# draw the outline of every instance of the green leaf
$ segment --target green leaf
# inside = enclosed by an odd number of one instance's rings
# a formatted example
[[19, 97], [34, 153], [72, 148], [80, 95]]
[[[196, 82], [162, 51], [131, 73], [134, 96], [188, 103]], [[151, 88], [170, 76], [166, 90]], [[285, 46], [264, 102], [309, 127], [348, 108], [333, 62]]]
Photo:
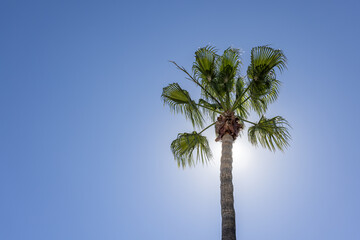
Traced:
[[219, 95], [217, 90], [216, 89], [216, 84], [214, 89], [213, 86], [206, 83], [206, 82], [199, 80], [199, 78], [195, 72], [194, 75], [191, 75], [184, 67], [180, 66], [175, 62], [173, 61], [169, 61], [172, 63], [180, 70], [184, 72], [188, 77], [187, 79], [193, 82], [198, 86], [201, 88], [201, 94], [209, 101], [222, 105], [221, 97], [219, 98], [215, 98]]
[[277, 68], [281, 73], [286, 67], [287, 59], [282, 50], [276, 49], [266, 46], [260, 46], [252, 49], [251, 52], [251, 62], [248, 68], [248, 75], [251, 79], [260, 81], [272, 70]]
[[277, 99], [281, 82], [276, 79], [275, 68], [281, 71], [286, 67], [286, 63], [287, 59], [281, 50], [276, 50], [271, 48], [267, 46], [260, 46], [252, 49], [251, 54], [251, 63], [248, 68], [247, 74], [249, 81], [249, 91], [251, 99], [250, 100], [252, 108], [259, 114], [263, 114], [267, 109], [268, 104], [272, 103]]
[[203, 117], [194, 100], [192, 100], [188, 92], [184, 90], [176, 83], [172, 83], [163, 89], [162, 96], [161, 94], [164, 104], [168, 105], [173, 112], [184, 114], [186, 118], [191, 120], [193, 126], [203, 127], [203, 123], [204, 121]]
[[262, 116], [258, 123], [248, 129], [248, 136], [249, 140], [252, 144], [257, 145], [260, 143], [260, 145], [274, 152], [277, 148], [282, 151], [289, 146], [289, 141], [292, 140], [287, 127], [291, 127], [290, 126], [287, 121], [283, 118], [279, 116], [269, 119]]
[[238, 49], [230, 48], [229, 48], [224, 51], [223, 55], [219, 56], [217, 61], [218, 69], [217, 80], [216, 78], [217, 84], [223, 85], [222, 86], [222, 91], [225, 92], [231, 92], [233, 89], [235, 81], [235, 79], [238, 73], [241, 64], [240, 57], [240, 53]]
[[216, 74], [216, 60], [218, 56], [214, 47], [210, 46], [205, 46], [207, 47], [199, 48], [195, 53], [195, 61], [193, 64], [193, 70], [196, 76], [200, 77], [202, 80], [208, 82], [215, 78]]
[[214, 98], [219, 102], [223, 104], [224, 91], [222, 91], [222, 86], [217, 82], [218, 68], [217, 64], [218, 62], [219, 55], [217, 55], [214, 47], [210, 46], [205, 46], [207, 47], [199, 48], [195, 53], [195, 61], [193, 64], [192, 70], [193, 70], [195, 79], [201, 83], [202, 89], [201, 93], [203, 97], [207, 100], [214, 100]]
[[[180, 133], [177, 138], [171, 144], [171, 150], [173, 154], [175, 159], [177, 162], [179, 167], [192, 166], [199, 162], [203, 163], [207, 163], [212, 158], [212, 154], [206, 137], [201, 135], [194, 131], [195, 132], [189, 133]], [[196, 160], [194, 157], [194, 152], [196, 149]]]

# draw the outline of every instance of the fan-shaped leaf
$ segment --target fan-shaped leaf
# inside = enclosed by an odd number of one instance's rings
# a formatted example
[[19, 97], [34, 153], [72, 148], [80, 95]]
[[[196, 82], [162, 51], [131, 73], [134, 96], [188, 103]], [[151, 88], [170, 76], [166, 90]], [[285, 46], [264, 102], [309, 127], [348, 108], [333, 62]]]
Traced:
[[[192, 166], [199, 162], [203, 163], [207, 163], [212, 158], [212, 154], [206, 137], [201, 135], [194, 131], [195, 132], [189, 133], [180, 133], [176, 139], [171, 143], [171, 150], [173, 154], [175, 159], [177, 161], [179, 168], [180, 166], [184, 167], [188, 165], [188, 166]], [[194, 158], [194, 151], [196, 151], [196, 158]]]
[[177, 83], [172, 83], [163, 89], [162, 98], [165, 104], [166, 104], [175, 112], [184, 114], [187, 119], [190, 119], [194, 127], [195, 126], [202, 127], [204, 120], [201, 113], [196, 105], [195, 101], [191, 100], [189, 93], [181, 88]]
[[217, 56], [215, 48], [211, 46], [205, 46], [207, 47], [199, 48], [195, 53], [195, 61], [193, 65], [193, 70], [196, 76], [200, 77], [202, 80], [208, 82], [215, 78], [216, 74], [216, 65], [215, 67], [216, 60], [218, 56]]
[[290, 141], [291, 137], [288, 131], [287, 127], [290, 127], [287, 121], [283, 118], [279, 116], [270, 119], [266, 119], [263, 115], [258, 123], [248, 129], [248, 136], [249, 140], [252, 144], [257, 145], [259, 144], [266, 148], [274, 152], [277, 148], [282, 151], [288, 146]]
[[247, 74], [249, 81], [249, 91], [251, 99], [251, 105], [254, 110], [259, 114], [263, 114], [267, 109], [267, 105], [273, 102], [277, 99], [281, 82], [276, 79], [275, 69], [279, 69], [281, 71], [286, 67], [286, 63], [287, 59], [281, 50], [276, 50], [271, 48], [267, 46], [260, 46], [252, 49], [251, 54], [251, 63], [248, 68]]
[[207, 100], [209, 100], [214, 97], [220, 102], [223, 103], [223, 99], [224, 91], [222, 91], [222, 86], [216, 82], [218, 73], [218, 67], [217, 65], [219, 56], [216, 54], [216, 50], [210, 46], [205, 46], [207, 47], [199, 48], [195, 53], [195, 61], [192, 68], [194, 73], [195, 78], [199, 79], [199, 81], [203, 87], [201, 92], [203, 97]]
[[248, 75], [251, 79], [260, 81], [273, 69], [277, 68], [282, 72], [286, 67], [287, 59], [282, 50], [274, 49], [270, 47], [266, 46], [261, 46], [251, 49], [251, 62], [248, 68]]

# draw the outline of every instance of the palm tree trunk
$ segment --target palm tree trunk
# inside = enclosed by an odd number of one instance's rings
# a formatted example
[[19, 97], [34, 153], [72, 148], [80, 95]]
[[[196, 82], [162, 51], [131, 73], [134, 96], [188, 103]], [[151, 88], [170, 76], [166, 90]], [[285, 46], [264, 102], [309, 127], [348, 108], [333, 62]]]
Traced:
[[222, 138], [222, 152], [220, 170], [220, 180], [221, 184], [220, 188], [221, 192], [221, 205], [222, 227], [222, 240], [236, 240], [235, 216], [234, 203], [233, 191], [232, 174], [232, 151], [233, 137], [229, 134], [225, 134]]

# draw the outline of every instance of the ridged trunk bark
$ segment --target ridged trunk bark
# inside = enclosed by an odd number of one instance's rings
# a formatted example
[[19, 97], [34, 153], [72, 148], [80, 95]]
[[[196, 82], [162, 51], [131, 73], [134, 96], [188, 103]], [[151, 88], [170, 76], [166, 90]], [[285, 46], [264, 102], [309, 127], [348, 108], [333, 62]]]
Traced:
[[220, 180], [221, 184], [220, 188], [221, 192], [221, 205], [222, 227], [222, 240], [236, 240], [235, 212], [234, 207], [233, 187], [232, 178], [232, 161], [233, 163], [232, 154], [232, 147], [234, 139], [230, 134], [226, 133], [222, 138], [222, 152], [220, 170]]

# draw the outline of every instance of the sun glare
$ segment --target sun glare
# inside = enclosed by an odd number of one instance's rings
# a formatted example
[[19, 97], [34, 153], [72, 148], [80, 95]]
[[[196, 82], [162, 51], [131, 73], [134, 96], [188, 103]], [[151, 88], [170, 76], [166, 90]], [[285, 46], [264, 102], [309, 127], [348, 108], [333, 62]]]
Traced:
[[233, 171], [243, 171], [249, 168], [252, 159], [251, 153], [251, 149], [248, 143], [243, 139], [238, 139], [234, 142], [232, 152], [233, 150]]
[[[233, 155], [233, 172], [244, 171], [250, 167], [251, 162], [252, 158], [251, 153], [251, 147], [245, 139], [238, 138], [235, 142], [234, 142], [232, 151]], [[217, 172], [219, 170], [218, 167], [220, 167], [221, 149], [221, 142], [217, 142], [213, 141], [215, 142], [210, 142], [210, 146], [212, 150], [213, 154], [213, 164], [211, 164], [215, 166]]]

